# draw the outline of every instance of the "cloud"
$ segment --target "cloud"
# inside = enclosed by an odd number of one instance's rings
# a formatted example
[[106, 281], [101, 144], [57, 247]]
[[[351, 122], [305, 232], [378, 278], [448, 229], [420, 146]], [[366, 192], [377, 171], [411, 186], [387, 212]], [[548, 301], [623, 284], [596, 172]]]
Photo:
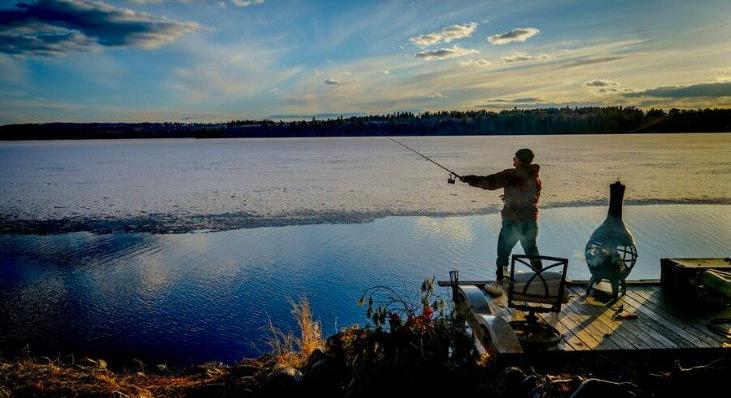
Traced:
[[444, 48], [437, 50], [423, 51], [416, 54], [415, 57], [419, 58], [423, 58], [428, 60], [435, 59], [445, 59], [459, 57], [467, 55], [474, 54], [478, 53], [478, 51], [473, 49], [469, 49], [458, 46], [454, 46], [450, 48]]
[[192, 22], [178, 22], [163, 18], [157, 18], [147, 14], [116, 7], [102, 2], [85, 0], [40, 0], [33, 3], [17, 3], [14, 9], [0, 10], [0, 52], [11, 54], [53, 56], [73, 51], [87, 51], [103, 47], [132, 47], [148, 49], [156, 48], [174, 41], [181, 36], [197, 29], [199, 25]]
[[428, 99], [445, 98], [446, 98], [446, 96], [438, 92], [431, 92], [424, 96]]
[[593, 79], [595, 80], [590, 80], [583, 83], [584, 86], [589, 87], [614, 87], [619, 86], [619, 83], [614, 81], [599, 79]]
[[329, 78], [325, 80], [324, 81], [325, 84], [334, 85], [340, 85], [341, 83], [341, 81], [331, 78]]
[[601, 94], [612, 94], [622, 92], [627, 90], [613, 87], [608, 87], [610, 88], [601, 88], [595, 91], [598, 93]]
[[485, 59], [475, 59], [477, 60], [460, 61], [460, 65], [463, 67], [469, 67], [476, 66], [474, 67], [481, 66], [486, 66], [491, 65], [491, 62]]
[[[127, 0], [136, 4], [140, 4], [144, 5], [149, 4], [175, 3], [179, 3], [188, 4], [196, 2], [203, 2], [200, 0]], [[264, 0], [228, 0], [233, 5], [239, 7], [246, 7], [264, 4]], [[225, 2], [221, 1], [220, 4], [225, 7]]]
[[624, 93], [630, 93], [635, 91], [629, 88], [622, 88], [620, 83], [615, 81], [603, 79], [593, 79], [591, 80], [585, 81], [582, 85], [590, 90], [592, 93], [602, 95]]
[[462, 24], [463, 25], [457, 24], [447, 27], [446, 27], [439, 31], [416, 36], [409, 38], [410, 42], [422, 48], [441, 43], [449, 43], [452, 41], [468, 37], [470, 37], [477, 28], [478, 24], [474, 22]]
[[571, 107], [575, 108], [584, 107], [605, 106], [606, 104], [600, 102], [590, 101], [576, 101], [554, 102], [545, 102], [541, 101], [533, 102], [501, 102], [498, 101], [494, 102], [489, 102], [474, 106], [478, 109], [507, 109], [520, 108], [518, 109], [535, 108], [543, 109], [550, 108], [556, 108]]
[[339, 117], [345, 118], [363, 116], [368, 115], [363, 112], [344, 112], [340, 113], [326, 112], [320, 112], [322, 113], [302, 114], [289, 114], [285, 113], [277, 114], [272, 114], [267, 116], [268, 118], [278, 120], [283, 120], [292, 119], [303, 120], [315, 118], [318, 119], [335, 119]]
[[495, 45], [502, 45], [507, 44], [513, 42], [524, 42], [529, 38], [534, 36], [540, 32], [540, 30], [536, 28], [527, 27], [525, 28], [517, 28], [505, 33], [502, 33], [489, 36], [487, 39], [488, 42]]
[[538, 97], [525, 97], [521, 98], [511, 98], [513, 99], [498, 98], [488, 99], [487, 102], [494, 103], [507, 103], [511, 104], [524, 103], [536, 103], [543, 102], [543, 99]]
[[255, 5], [260, 5], [264, 3], [264, 0], [231, 0], [232, 4], [238, 7], [247, 7]]
[[705, 83], [683, 86], [674, 86], [660, 87], [626, 93], [622, 94], [627, 97], [648, 97], [671, 98], [687, 98], [710, 97], [731, 97], [731, 82], [715, 82], [711, 83]]
[[546, 54], [531, 55], [520, 53], [515, 53], [514, 55], [500, 57], [506, 63], [521, 62], [525, 61], [542, 60], [550, 58], [550, 56]]
[[562, 66], [563, 68], [570, 67], [588, 65], [611, 62], [625, 58], [621, 56], [608, 56], [606, 57], [591, 57], [587, 58], [583, 57], [579, 59], [577, 59]]

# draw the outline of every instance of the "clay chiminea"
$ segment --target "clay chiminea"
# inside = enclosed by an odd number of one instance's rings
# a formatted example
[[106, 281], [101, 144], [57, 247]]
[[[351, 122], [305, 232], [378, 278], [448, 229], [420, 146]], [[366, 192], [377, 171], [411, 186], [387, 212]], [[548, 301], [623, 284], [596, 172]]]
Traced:
[[585, 248], [585, 258], [592, 276], [587, 286], [587, 295], [591, 294], [596, 284], [605, 279], [611, 284], [612, 292], [612, 297], [616, 298], [620, 292], [624, 294], [626, 290], [625, 280], [635, 265], [637, 257], [637, 250], [633, 236], [627, 229], [622, 219], [622, 205], [625, 187], [621, 182], [617, 181], [610, 185], [610, 202], [607, 216], [603, 223], [593, 232]]

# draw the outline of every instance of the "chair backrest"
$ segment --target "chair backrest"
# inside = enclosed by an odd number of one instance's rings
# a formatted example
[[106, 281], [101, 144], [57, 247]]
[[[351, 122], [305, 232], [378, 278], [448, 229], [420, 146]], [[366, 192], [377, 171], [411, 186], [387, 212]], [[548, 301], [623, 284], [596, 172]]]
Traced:
[[567, 297], [566, 278], [568, 259], [545, 256], [513, 255], [511, 260], [510, 279], [508, 289], [508, 307], [524, 311], [541, 312], [560, 312], [561, 306]]

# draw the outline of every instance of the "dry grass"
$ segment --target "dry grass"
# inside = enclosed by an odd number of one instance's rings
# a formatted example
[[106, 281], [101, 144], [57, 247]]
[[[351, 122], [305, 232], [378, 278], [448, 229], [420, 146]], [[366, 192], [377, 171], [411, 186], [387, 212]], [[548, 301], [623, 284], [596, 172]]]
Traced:
[[119, 398], [178, 397], [193, 389], [202, 385], [219, 382], [224, 376], [212, 377], [205, 375], [150, 375], [139, 373], [123, 374], [111, 372], [105, 368], [67, 364], [40, 359], [27, 359], [10, 362], [0, 362], [0, 398], [13, 397], [114, 397]]
[[292, 315], [298, 324], [299, 331], [299, 335], [295, 335], [292, 331], [284, 332], [273, 325], [270, 318], [267, 328], [272, 335], [266, 340], [278, 366], [291, 367], [300, 368], [312, 352], [317, 349], [324, 349], [325, 342], [322, 336], [320, 322], [313, 319], [309, 302], [307, 298], [303, 298], [298, 302], [290, 302]]
[[[206, 385], [226, 383], [227, 376], [233, 375], [233, 383], [248, 388], [254, 388], [246, 385], [257, 382], [251, 376], [261, 373], [266, 375], [274, 367], [282, 366], [300, 368], [314, 350], [326, 346], [321, 334], [321, 324], [312, 318], [311, 308], [307, 299], [302, 299], [298, 302], [291, 302], [291, 312], [298, 325], [299, 333], [283, 332], [275, 327], [269, 322], [270, 337], [268, 343], [272, 349], [271, 356], [245, 361], [231, 368], [224, 367], [204, 374], [179, 374], [161, 375], [138, 373], [115, 373], [106, 368], [106, 362], [101, 360], [85, 360], [83, 364], [63, 363], [58, 360], [54, 361], [47, 358], [21, 359], [10, 361], [0, 361], [0, 398], [13, 397], [114, 397], [118, 398], [133, 397], [179, 397]], [[232, 392], [238, 387], [231, 385]]]

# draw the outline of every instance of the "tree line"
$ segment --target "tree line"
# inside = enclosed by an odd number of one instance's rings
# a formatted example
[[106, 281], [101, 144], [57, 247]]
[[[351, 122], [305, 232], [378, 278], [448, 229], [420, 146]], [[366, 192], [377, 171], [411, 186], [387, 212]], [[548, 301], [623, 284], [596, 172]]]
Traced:
[[559, 108], [502, 110], [498, 112], [485, 110], [471, 111], [447, 111], [419, 113], [403, 112], [381, 115], [341, 117], [322, 120], [317, 119], [292, 121], [254, 120], [238, 120], [222, 123], [67, 123], [19, 124], [0, 126], [0, 140], [159, 138], [303, 137], [330, 136], [451, 135], [520, 135], [648, 133], [703, 132], [731, 132], [731, 109], [720, 109], [672, 110], [652, 109], [646, 111], [633, 107], [592, 107], [570, 108]]

